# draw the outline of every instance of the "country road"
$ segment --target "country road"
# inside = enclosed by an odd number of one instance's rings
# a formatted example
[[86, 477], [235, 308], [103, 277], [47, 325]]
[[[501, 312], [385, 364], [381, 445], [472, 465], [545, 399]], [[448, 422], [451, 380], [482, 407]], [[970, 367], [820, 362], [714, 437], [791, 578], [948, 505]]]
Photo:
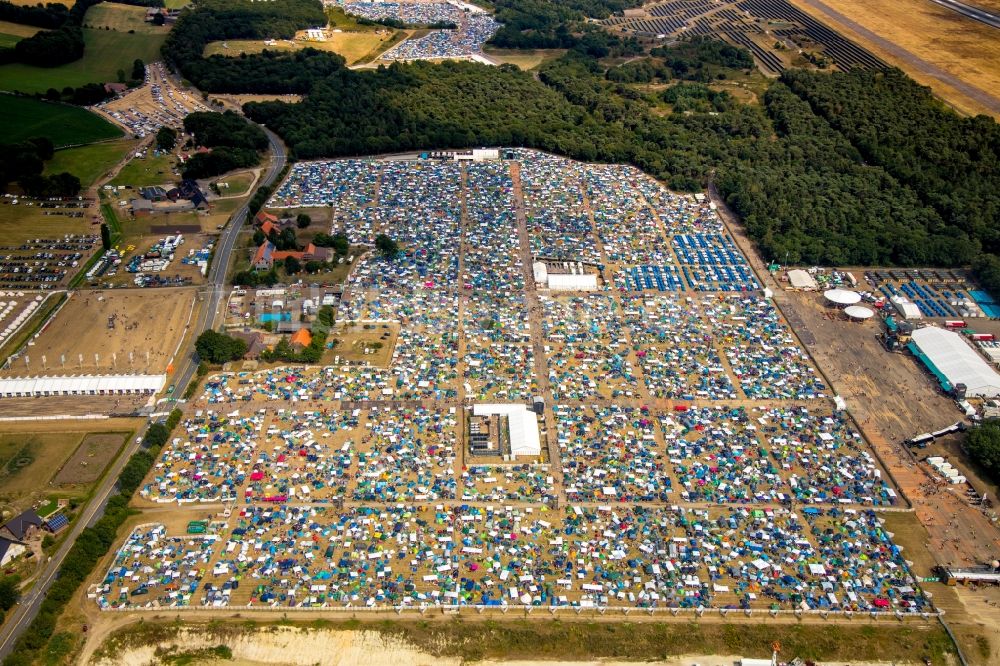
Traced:
[[[49, 560], [31, 588], [11, 611], [7, 620], [0, 630], [0, 661], [11, 653], [19, 638], [36, 616], [48, 590], [55, 579], [60, 566], [81, 532], [101, 514], [116, 485], [118, 477], [127, 461], [139, 448], [138, 438], [144, 435], [153, 419], [149, 420], [135, 436], [131, 438], [75, 522], [67, 538]], [[231, 256], [248, 213], [248, 205], [244, 205], [233, 213], [219, 239], [208, 278], [208, 292], [202, 291], [199, 297], [207, 300], [200, 312], [191, 336], [191, 347], [180, 366], [173, 381], [181, 389], [191, 380], [198, 366], [198, 360], [193, 348], [193, 342], [197, 335], [214, 325], [215, 315], [226, 290], [225, 283]], [[271, 185], [286, 164], [286, 153], [280, 139], [272, 132], [264, 128], [270, 142], [271, 163], [260, 181], [262, 185]]]

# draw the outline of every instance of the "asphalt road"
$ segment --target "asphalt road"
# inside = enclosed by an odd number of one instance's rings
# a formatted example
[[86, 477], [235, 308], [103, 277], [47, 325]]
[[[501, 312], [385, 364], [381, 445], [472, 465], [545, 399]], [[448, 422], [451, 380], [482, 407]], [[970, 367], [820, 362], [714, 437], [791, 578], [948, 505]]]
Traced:
[[[196, 335], [212, 327], [220, 304], [227, 291], [225, 282], [232, 254], [248, 213], [248, 206], [245, 204], [231, 216], [216, 245], [211, 267], [208, 276], [208, 288], [199, 292], [198, 298], [204, 302], [196, 322], [194, 330]], [[260, 185], [270, 185], [275, 181], [286, 162], [286, 153], [280, 139], [270, 130], [264, 128], [270, 142], [272, 157], [271, 163], [260, 181]], [[197, 369], [198, 359], [192, 347], [186, 357], [179, 363], [172, 383], [180, 390], [187, 386]]]
[[932, 2], [952, 10], [972, 19], [983, 23], [992, 27], [1000, 29], [1000, 15], [994, 14], [979, 8], [972, 6], [953, 0], [932, 0]]
[[[31, 588], [11, 611], [7, 620], [0, 630], [0, 659], [4, 659], [11, 653], [18, 639], [34, 618], [65, 557], [81, 532], [102, 512], [115, 487], [118, 477], [127, 461], [140, 447], [134, 436], [126, 444], [123, 451], [107, 474], [91, 500], [74, 523], [68, 536], [49, 560]], [[226, 291], [225, 281], [231, 256], [248, 213], [248, 206], [244, 205], [234, 213], [220, 236], [208, 277], [208, 289], [199, 293], [199, 298], [207, 300], [195, 323], [195, 336], [214, 325], [215, 314]], [[272, 156], [271, 163], [260, 182], [263, 186], [273, 183], [286, 163], [284, 146], [273, 132], [264, 128], [270, 142]], [[193, 345], [172, 382], [181, 389], [191, 380], [198, 366], [198, 360]], [[150, 419], [136, 436], [142, 437], [152, 422]]]

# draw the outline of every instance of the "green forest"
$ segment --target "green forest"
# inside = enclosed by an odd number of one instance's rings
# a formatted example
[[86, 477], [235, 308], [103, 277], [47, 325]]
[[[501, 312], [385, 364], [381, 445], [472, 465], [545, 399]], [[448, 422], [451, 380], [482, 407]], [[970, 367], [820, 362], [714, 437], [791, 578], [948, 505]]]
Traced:
[[[278, 11], [265, 3], [235, 5], [231, 0], [205, 0], [181, 19], [164, 48], [165, 57], [187, 77], [208, 92], [295, 92], [307, 95], [302, 103], [267, 102], [246, 104], [246, 115], [281, 134], [296, 159], [358, 155], [407, 150], [493, 145], [533, 147], [583, 160], [632, 163], [678, 190], [701, 190], [711, 183], [742, 218], [766, 258], [786, 263], [838, 265], [975, 265], [987, 288], [1000, 291], [1000, 231], [995, 223], [1000, 212], [1000, 130], [992, 118], [960, 118], [899, 70], [829, 74], [792, 70], [772, 83], [756, 104], [740, 103], [716, 84], [748, 74], [754, 65], [748, 51], [704, 38], [653, 49], [647, 56], [616, 67], [602, 56], [624, 44], [598, 48], [574, 22], [576, 15], [598, 16], [626, 5], [497, 3], [498, 14], [517, 11], [536, 18], [545, 14], [554, 34], [570, 30], [569, 51], [532, 74], [509, 65], [489, 67], [463, 62], [396, 64], [368, 70], [348, 70], [339, 56], [307, 49], [289, 55], [271, 52], [238, 58], [201, 58], [204, 43], [225, 38], [281, 37], [312, 22], [320, 8], [315, 0], [291, 0]], [[546, 30], [509, 20], [517, 34], [544, 35]], [[667, 83], [666, 90], [651, 92], [636, 84]]]

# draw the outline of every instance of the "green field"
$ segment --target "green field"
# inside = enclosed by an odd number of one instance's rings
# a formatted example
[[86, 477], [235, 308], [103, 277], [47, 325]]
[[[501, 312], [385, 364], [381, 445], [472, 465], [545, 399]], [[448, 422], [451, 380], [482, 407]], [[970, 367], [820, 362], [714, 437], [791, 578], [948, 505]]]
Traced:
[[135, 140], [123, 140], [92, 144], [87, 146], [63, 149], [56, 152], [52, 160], [45, 164], [45, 174], [52, 174], [66, 171], [78, 177], [85, 188], [91, 186], [110, 169], [125, 157], [135, 144]]
[[103, 30], [83, 29], [86, 46], [84, 57], [74, 62], [54, 68], [40, 68], [17, 63], [0, 66], [0, 90], [17, 91], [29, 93], [44, 92], [51, 88], [61, 89], [67, 86], [78, 87], [88, 83], [116, 82], [118, 69], [123, 69], [127, 76], [131, 71], [133, 61], [138, 58], [148, 63], [160, 58], [159, 52], [166, 35], [136, 34]]
[[0, 47], [12, 47], [18, 43], [23, 37], [19, 36], [0, 33]]
[[145, 22], [146, 7], [126, 5], [109, 2], [103, 2], [88, 9], [84, 21], [85, 26], [102, 29], [108, 26], [112, 31], [127, 32], [133, 29], [136, 33], [157, 34], [164, 35], [170, 30], [170, 26], [156, 26]]
[[151, 149], [145, 158], [135, 158], [125, 165], [118, 174], [109, 184], [116, 185], [127, 185], [135, 188], [170, 183], [178, 179], [172, 172], [176, 160], [170, 154], [164, 154], [153, 156]]
[[84, 109], [67, 105], [43, 102], [32, 99], [0, 94], [0, 116], [3, 120], [3, 141], [17, 142], [32, 137], [43, 136], [49, 138], [57, 147], [92, 142], [122, 136], [122, 131], [115, 126], [96, 115]]

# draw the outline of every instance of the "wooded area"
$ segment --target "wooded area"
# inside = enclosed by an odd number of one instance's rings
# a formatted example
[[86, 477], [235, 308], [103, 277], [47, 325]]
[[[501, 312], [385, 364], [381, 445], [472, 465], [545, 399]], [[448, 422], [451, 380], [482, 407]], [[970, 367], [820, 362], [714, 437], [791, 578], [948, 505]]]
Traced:
[[[266, 102], [246, 104], [247, 115], [280, 133], [295, 158], [302, 159], [479, 145], [527, 146], [590, 161], [630, 162], [679, 190], [699, 190], [712, 179], [727, 202], [742, 216], [765, 257], [783, 262], [836, 265], [975, 265], [998, 279], [987, 287], [1000, 288], [1000, 264], [982, 256], [1000, 247], [998, 219], [1000, 131], [991, 118], [960, 118], [898, 70], [828, 74], [792, 71], [771, 85], [758, 104], [745, 104], [707, 84], [744, 75], [754, 62], [746, 50], [703, 38], [652, 51], [650, 57], [611, 68], [578, 40], [565, 56], [544, 65], [536, 77], [510, 66], [488, 67], [466, 62], [396, 64], [372, 70], [348, 70], [340, 57], [307, 49], [291, 54], [268, 53], [238, 58], [201, 58], [203, 44], [215, 39], [283, 37], [312, 22], [320, 8], [315, 0], [293, 0], [279, 12], [265, 3], [236, 7], [223, 0], [207, 0], [183, 17], [163, 50], [169, 59], [202, 88], [212, 92], [295, 92], [307, 95], [301, 103]], [[538, 2], [538, 11], [557, 16], [565, 30], [581, 7]], [[670, 84], [665, 92], [640, 91], [632, 82]], [[668, 115], [653, 110], [666, 103], [674, 109]]]

